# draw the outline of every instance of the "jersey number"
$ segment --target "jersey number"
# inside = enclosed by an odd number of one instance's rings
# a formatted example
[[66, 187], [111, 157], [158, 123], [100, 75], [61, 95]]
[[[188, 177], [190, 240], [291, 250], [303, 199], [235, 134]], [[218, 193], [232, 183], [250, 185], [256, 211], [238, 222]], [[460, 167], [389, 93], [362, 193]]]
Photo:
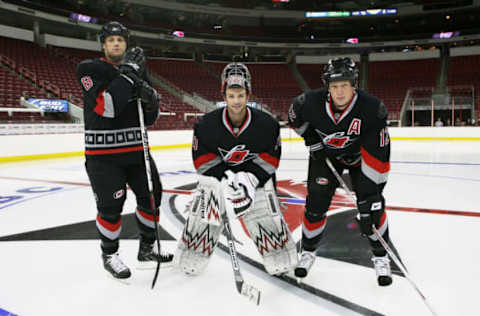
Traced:
[[93, 82], [90, 76], [85, 76], [81, 78], [81, 83], [86, 91], [89, 91], [93, 86]]
[[390, 139], [387, 127], [384, 127], [380, 132], [380, 147], [384, 147], [388, 145], [390, 143]]

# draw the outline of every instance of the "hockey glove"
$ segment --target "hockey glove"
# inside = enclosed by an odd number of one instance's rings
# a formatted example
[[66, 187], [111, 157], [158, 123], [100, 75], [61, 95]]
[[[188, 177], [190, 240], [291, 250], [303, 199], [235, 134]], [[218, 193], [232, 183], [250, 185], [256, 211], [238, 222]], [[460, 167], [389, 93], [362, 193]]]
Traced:
[[255, 199], [256, 188], [259, 182], [257, 178], [251, 173], [242, 171], [235, 174], [230, 170], [225, 171], [226, 179], [225, 198], [231, 202], [234, 212], [236, 217], [240, 217], [247, 213], [252, 205]]
[[135, 47], [128, 50], [125, 54], [122, 63], [118, 66], [120, 73], [130, 78], [133, 82], [136, 87], [140, 87], [143, 81], [142, 79], [145, 69], [145, 58], [142, 47]]
[[371, 236], [374, 234], [372, 230], [372, 224], [374, 224], [376, 228], [380, 225], [380, 220], [382, 215], [384, 211], [385, 203], [383, 196], [379, 195], [375, 195], [367, 198], [357, 203], [357, 206], [360, 213], [360, 218], [359, 222], [362, 235], [367, 236]]
[[144, 53], [142, 48], [138, 47], [133, 47], [126, 52], [124, 56], [123, 61], [119, 67], [124, 68], [128, 67], [133, 71], [134, 71], [137, 76], [142, 77], [144, 73], [145, 69], [146, 57], [145, 59]]
[[161, 97], [159, 93], [146, 82], [144, 81], [143, 80], [142, 84], [139, 89], [139, 97], [140, 97], [142, 101], [142, 105], [145, 111], [150, 112], [152, 112], [158, 109], [159, 103]]

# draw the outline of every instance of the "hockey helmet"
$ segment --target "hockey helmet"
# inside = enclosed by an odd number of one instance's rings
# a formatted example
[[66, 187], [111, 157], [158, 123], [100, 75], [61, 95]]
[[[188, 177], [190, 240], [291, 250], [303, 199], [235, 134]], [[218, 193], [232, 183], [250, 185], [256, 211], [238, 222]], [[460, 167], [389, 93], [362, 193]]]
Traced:
[[129, 32], [127, 28], [125, 26], [118, 22], [114, 21], [107, 23], [103, 25], [99, 34], [101, 44], [102, 43], [103, 44], [108, 36], [114, 35], [118, 35], [123, 37], [127, 43], [128, 45], [129, 36]]
[[223, 69], [221, 77], [222, 82], [221, 93], [224, 94], [227, 88], [242, 88], [246, 89], [247, 93], [250, 94], [251, 92], [251, 76], [249, 71], [247, 67], [242, 63], [230, 63]]
[[358, 80], [358, 70], [352, 58], [348, 57], [337, 57], [339, 58], [330, 59], [324, 69], [323, 80], [324, 84], [328, 89], [330, 82], [347, 80], [351, 82], [352, 86], [356, 87]]

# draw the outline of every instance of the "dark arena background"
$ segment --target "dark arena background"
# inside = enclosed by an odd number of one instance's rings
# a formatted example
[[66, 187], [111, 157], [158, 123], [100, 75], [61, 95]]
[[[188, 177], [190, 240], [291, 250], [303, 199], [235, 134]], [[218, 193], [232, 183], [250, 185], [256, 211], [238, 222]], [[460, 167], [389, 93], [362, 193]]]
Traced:
[[[129, 0], [88, 0], [40, 1], [0, 0], [0, 316], [127, 315], [304, 315], [407, 315], [470, 316], [479, 314], [477, 304], [480, 216], [477, 193], [480, 182], [480, 0], [434, 1], [364, 0], [360, 1], [246, 0]], [[387, 107], [391, 146], [391, 172], [384, 192], [391, 239], [390, 247], [407, 269], [407, 277], [392, 260], [393, 284], [388, 287], [378, 287], [367, 241], [359, 232], [356, 207], [344, 190], [338, 188], [328, 213], [328, 224], [313, 267], [306, 279], [299, 281], [291, 273], [275, 278], [266, 273], [260, 258], [241, 221], [231, 220], [243, 278], [263, 291], [258, 307], [237, 294], [226, 239], [223, 235], [205, 273], [196, 277], [184, 275], [177, 267], [161, 268], [156, 287], [151, 290], [152, 270], [136, 270], [134, 263], [138, 245], [133, 192], [128, 191], [123, 214], [120, 253], [134, 274], [128, 286], [111, 279], [103, 271], [96, 225], [96, 206], [84, 165], [83, 93], [75, 75], [77, 65], [84, 60], [103, 56], [98, 36], [102, 24], [117, 20], [130, 29], [130, 46], [142, 46], [147, 56], [147, 70], [155, 89], [161, 94], [159, 119], [148, 129], [150, 146], [163, 183], [160, 228], [163, 249], [175, 252], [187, 215], [186, 211], [198, 180], [191, 156], [193, 126], [204, 114], [224, 105], [219, 73], [231, 61], [246, 63], [252, 75], [252, 93], [249, 105], [272, 115], [281, 124], [282, 154], [277, 175], [277, 191], [283, 215], [297, 245], [301, 238], [306, 191], [308, 149], [301, 138], [285, 124], [292, 99], [303, 92], [324, 87], [322, 76], [325, 64], [333, 57], [351, 56], [359, 69], [359, 88], [381, 99]]]

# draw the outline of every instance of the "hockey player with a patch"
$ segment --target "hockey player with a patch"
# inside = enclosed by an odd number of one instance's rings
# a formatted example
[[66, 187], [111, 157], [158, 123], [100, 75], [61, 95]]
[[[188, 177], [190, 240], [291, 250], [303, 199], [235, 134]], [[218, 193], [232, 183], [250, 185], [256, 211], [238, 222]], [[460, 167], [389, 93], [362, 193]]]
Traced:
[[[220, 213], [230, 210], [227, 214], [242, 219], [248, 232], [263, 259], [266, 270], [273, 275], [289, 271], [295, 266], [297, 259], [294, 242], [281, 214], [275, 190], [275, 173], [278, 167], [281, 153], [281, 144], [279, 124], [270, 115], [247, 106], [248, 95], [251, 91], [250, 75], [246, 66], [239, 63], [233, 63], [226, 66], [222, 75], [222, 90], [227, 106], [208, 113], [195, 125], [192, 146], [192, 155], [195, 167], [199, 176], [199, 184], [196, 195], [190, 207], [190, 215], [187, 221], [179, 247], [178, 258], [181, 267], [185, 272], [193, 274], [201, 273], [205, 267], [223, 228]], [[202, 258], [196, 261], [190, 258]]]
[[362, 233], [367, 236], [373, 251], [373, 258], [380, 286], [391, 284], [391, 276], [389, 262], [385, 251], [372, 231], [371, 227], [374, 223], [384, 239], [388, 240], [388, 226], [385, 211], [385, 201], [382, 193], [385, 185], [390, 167], [390, 141], [386, 123], [387, 113], [385, 106], [380, 100], [357, 88], [358, 72], [352, 59], [348, 58], [339, 58], [328, 61], [324, 75], [326, 88], [307, 92], [294, 99], [288, 113], [289, 124], [304, 140], [310, 151], [308, 176], [307, 197], [303, 225], [301, 261], [294, 272], [299, 277], [305, 277], [315, 258], [315, 252], [324, 233], [327, 221], [326, 215], [336, 188], [339, 184], [324, 160], [327, 156], [334, 165], [336, 170], [341, 174], [343, 170], [348, 169], [357, 198], [360, 215], [360, 225]]
[[[102, 27], [99, 35], [105, 57], [81, 62], [77, 68], [77, 78], [83, 90], [85, 131], [85, 166], [95, 198], [97, 208], [96, 225], [101, 242], [102, 259], [104, 267], [114, 278], [124, 280], [131, 276], [131, 271], [123, 262], [118, 254], [120, 234], [122, 226], [121, 215], [127, 195], [127, 183], [135, 195], [137, 204], [135, 212], [139, 231], [140, 242], [137, 256], [139, 268], [156, 267], [157, 261], [170, 262], [173, 258], [173, 254], [160, 254], [152, 247], [155, 239], [154, 228], [159, 216], [153, 216], [156, 211], [151, 209], [150, 196], [146, 171], [137, 101], [140, 98], [146, 126], [153, 124], [158, 114], [159, 95], [150, 84], [145, 71], [145, 57], [142, 49], [138, 47], [127, 49], [129, 34], [128, 29], [118, 22], [109, 22]], [[155, 206], [159, 207], [161, 199], [162, 187], [155, 163], [149, 155], [155, 200]]]

